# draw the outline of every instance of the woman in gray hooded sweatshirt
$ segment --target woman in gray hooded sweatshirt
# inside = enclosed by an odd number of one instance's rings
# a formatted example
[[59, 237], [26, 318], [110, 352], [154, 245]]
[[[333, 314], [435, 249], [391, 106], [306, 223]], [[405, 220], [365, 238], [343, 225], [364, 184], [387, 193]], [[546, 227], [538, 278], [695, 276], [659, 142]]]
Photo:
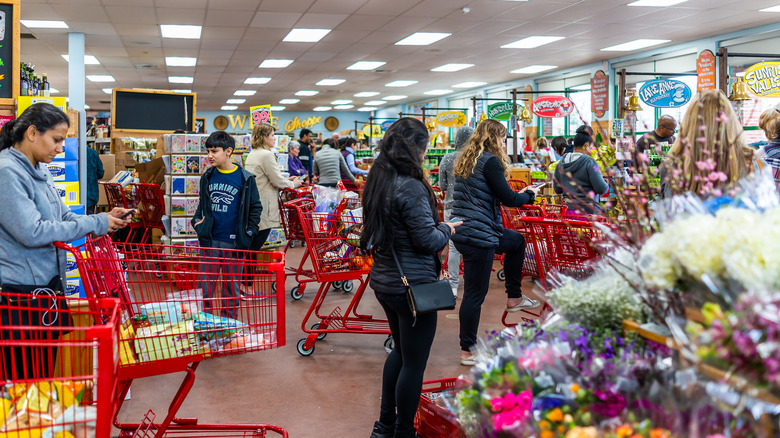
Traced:
[[598, 163], [588, 155], [590, 146], [592, 142], [592, 133], [586, 125], [582, 125], [577, 129], [573, 144], [573, 152], [566, 153], [556, 166], [553, 181], [553, 186], [555, 193], [562, 194], [569, 210], [587, 214], [597, 214], [601, 213], [600, 196], [606, 194], [610, 188], [602, 176]]
[[[442, 159], [439, 166], [439, 174], [438, 187], [445, 193], [444, 220], [448, 223], [451, 218], [455, 180], [453, 175], [454, 169], [454, 163], [462, 148], [468, 141], [473, 132], [473, 128], [467, 126], [463, 126], [458, 129], [455, 136], [454, 151], [446, 154]], [[460, 254], [453, 243], [450, 241], [447, 261], [449, 282], [453, 294], [457, 299], [457, 294], [459, 282], [460, 264]]]
[[[50, 296], [63, 291], [67, 255], [53, 246], [53, 242], [77, 240], [91, 233], [99, 235], [125, 227], [131, 220], [119, 218], [129, 210], [115, 208], [111, 213], [85, 216], [73, 214], [63, 202], [53, 184], [52, 177], [45, 164], [50, 163], [62, 150], [69, 126], [69, 119], [63, 111], [48, 103], [36, 103], [28, 108], [15, 120], [6, 123], [0, 131], [0, 179], [3, 185], [0, 196], [0, 290], [31, 295], [29, 300], [20, 299], [19, 303], [26, 307], [37, 306], [41, 300], [34, 300], [40, 294]], [[31, 372], [30, 359], [21, 354], [12, 354], [5, 347], [0, 353], [4, 367], [2, 378], [24, 378]], [[33, 313], [29, 315], [31, 325], [67, 327], [69, 322], [58, 321], [56, 316]], [[7, 325], [20, 315], [9, 308], [17, 301], [5, 303], [5, 297], [0, 297], [0, 325]], [[43, 367], [52, 365], [43, 359]], [[57, 301], [52, 300], [55, 309]]]

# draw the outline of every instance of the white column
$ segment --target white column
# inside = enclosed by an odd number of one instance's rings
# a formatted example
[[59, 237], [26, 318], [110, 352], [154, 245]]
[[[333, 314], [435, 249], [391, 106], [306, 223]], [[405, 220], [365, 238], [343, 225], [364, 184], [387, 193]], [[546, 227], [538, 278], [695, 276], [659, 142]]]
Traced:
[[86, 207], [87, 201], [87, 164], [86, 141], [85, 90], [85, 66], [84, 62], [85, 50], [85, 37], [83, 33], [69, 33], [69, 78], [68, 76], [69, 88], [68, 92], [69, 100], [69, 108], [74, 109], [79, 111], [78, 125], [79, 141], [79, 192], [80, 203]]

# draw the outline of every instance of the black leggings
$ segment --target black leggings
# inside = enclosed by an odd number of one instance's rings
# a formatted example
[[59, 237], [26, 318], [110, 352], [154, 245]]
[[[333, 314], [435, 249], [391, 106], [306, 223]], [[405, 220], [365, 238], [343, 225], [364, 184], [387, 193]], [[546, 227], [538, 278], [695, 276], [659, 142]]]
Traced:
[[394, 349], [389, 355], [384, 366], [382, 384], [382, 398], [380, 410], [380, 422], [387, 425], [395, 424], [395, 437], [415, 437], [414, 418], [420, 399], [424, 373], [436, 330], [437, 322], [437, 312], [418, 314], [415, 326], [412, 328], [413, 318], [405, 296], [389, 296], [377, 294], [377, 297], [387, 316], [394, 341]]

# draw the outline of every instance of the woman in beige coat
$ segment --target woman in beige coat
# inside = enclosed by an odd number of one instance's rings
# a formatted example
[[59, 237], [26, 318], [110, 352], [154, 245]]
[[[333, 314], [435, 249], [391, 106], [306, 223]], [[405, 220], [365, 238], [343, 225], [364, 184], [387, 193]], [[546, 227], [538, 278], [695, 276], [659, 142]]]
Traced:
[[280, 214], [278, 206], [278, 191], [284, 188], [298, 188], [302, 183], [298, 177], [285, 178], [280, 171], [276, 156], [270, 149], [275, 145], [274, 128], [266, 124], [258, 124], [253, 129], [251, 141], [251, 150], [245, 162], [245, 169], [256, 176], [256, 182], [263, 209], [259, 224], [259, 232], [252, 243], [251, 250], [259, 250], [267, 239], [272, 228], [278, 228], [280, 224]]

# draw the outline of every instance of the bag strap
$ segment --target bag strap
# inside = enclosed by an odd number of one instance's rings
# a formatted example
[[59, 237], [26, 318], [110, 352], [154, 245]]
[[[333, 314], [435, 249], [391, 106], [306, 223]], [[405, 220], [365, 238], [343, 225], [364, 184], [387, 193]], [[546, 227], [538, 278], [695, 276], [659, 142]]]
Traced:
[[409, 287], [409, 284], [407, 278], [404, 273], [401, 266], [393, 247], [391, 245], [391, 251], [393, 255], [393, 257], [400, 273], [403, 284], [407, 287]]

